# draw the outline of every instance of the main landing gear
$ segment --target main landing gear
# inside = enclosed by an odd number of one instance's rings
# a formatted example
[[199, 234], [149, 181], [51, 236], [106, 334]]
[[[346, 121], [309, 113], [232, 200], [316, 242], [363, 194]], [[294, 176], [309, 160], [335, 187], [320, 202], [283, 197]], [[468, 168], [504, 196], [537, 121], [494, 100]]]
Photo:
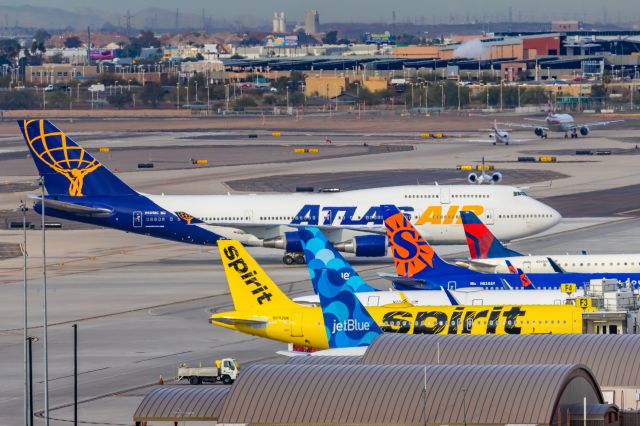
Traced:
[[283, 263], [287, 265], [291, 265], [295, 263], [296, 264], [301, 265], [306, 263], [306, 260], [303, 253], [287, 252], [283, 257]]
[[[571, 139], [578, 138], [578, 136], [577, 129], [573, 129], [571, 132]], [[566, 131], [565, 134], [565, 139], [569, 138], [569, 135]]]

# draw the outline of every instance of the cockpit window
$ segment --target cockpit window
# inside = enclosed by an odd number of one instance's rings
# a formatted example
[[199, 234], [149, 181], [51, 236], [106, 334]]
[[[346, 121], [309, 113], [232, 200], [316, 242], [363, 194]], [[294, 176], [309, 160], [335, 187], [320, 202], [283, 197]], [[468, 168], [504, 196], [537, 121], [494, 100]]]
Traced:
[[516, 196], [527, 196], [527, 194], [523, 191], [514, 191], [513, 195]]

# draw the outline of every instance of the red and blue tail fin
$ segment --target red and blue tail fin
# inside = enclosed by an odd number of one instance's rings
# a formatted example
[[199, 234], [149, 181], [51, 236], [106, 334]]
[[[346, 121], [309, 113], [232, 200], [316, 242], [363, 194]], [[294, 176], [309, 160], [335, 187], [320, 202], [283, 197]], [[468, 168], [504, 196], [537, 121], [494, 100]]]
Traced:
[[521, 282], [522, 287], [526, 290], [531, 290], [536, 289], [534, 285], [527, 275], [520, 268], [516, 268], [509, 260], [505, 260], [510, 273], [517, 273]]
[[467, 243], [469, 250], [471, 259], [483, 259], [522, 256], [522, 254], [507, 248], [497, 239], [478, 217], [473, 211], [461, 211], [460, 215], [463, 225]]
[[49, 195], [66, 195], [75, 197], [92, 196], [112, 196], [133, 195], [138, 194], [117, 177], [48, 120], [36, 119], [19, 120], [18, 123], [39, 173], [44, 179], [45, 187]]
[[468, 269], [452, 265], [442, 260], [403, 214], [394, 205], [382, 205], [381, 208], [385, 224], [387, 236], [391, 249], [397, 274], [402, 276], [418, 278], [431, 275], [465, 273], [469, 273]]

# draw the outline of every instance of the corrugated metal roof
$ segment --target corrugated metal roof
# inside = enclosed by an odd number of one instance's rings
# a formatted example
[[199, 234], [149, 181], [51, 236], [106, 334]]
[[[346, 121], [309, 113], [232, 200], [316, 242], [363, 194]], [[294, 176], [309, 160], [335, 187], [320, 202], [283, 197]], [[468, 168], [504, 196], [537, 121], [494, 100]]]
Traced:
[[316, 365], [321, 364], [337, 364], [341, 365], [358, 364], [361, 362], [362, 356], [347, 356], [296, 356], [292, 357], [287, 360], [286, 364], [290, 365], [295, 364], [295, 365], [304, 364], [308, 365], [312, 364]]
[[362, 358], [362, 364], [438, 364], [456, 364], [582, 364], [588, 366], [601, 386], [632, 387], [640, 387], [640, 335], [471, 335], [467, 336], [429, 335], [403, 335], [387, 333], [376, 338]]
[[[425, 423], [461, 424], [465, 421], [463, 400], [467, 407], [466, 422], [472, 424], [518, 423], [523, 424], [550, 424], [561, 397], [564, 404], [582, 403], [582, 396], [587, 396], [589, 403], [602, 403], [602, 396], [591, 374], [585, 367], [573, 365], [495, 365], [489, 366], [467, 365], [286, 365], [257, 365], [246, 368], [227, 397], [218, 421], [222, 423], [282, 424], [421, 424]], [[569, 384], [572, 392], [562, 393]]]
[[138, 407], [134, 415], [134, 421], [179, 421], [183, 420], [200, 421], [216, 420], [219, 416], [226, 397], [230, 390], [229, 386], [160, 386], [147, 393]]

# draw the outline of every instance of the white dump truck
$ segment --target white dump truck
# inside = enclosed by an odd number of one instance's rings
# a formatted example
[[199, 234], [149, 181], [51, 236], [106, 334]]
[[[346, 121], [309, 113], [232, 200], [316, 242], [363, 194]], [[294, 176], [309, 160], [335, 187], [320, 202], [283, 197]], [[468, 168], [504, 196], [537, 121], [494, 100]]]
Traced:
[[198, 367], [191, 367], [183, 363], [178, 366], [178, 372], [175, 381], [188, 380], [191, 385], [197, 385], [208, 382], [210, 383], [221, 382], [225, 384], [231, 384], [237, 379], [239, 372], [239, 366], [237, 360], [232, 358], [223, 358], [215, 361], [215, 366], [207, 367], [200, 366]]

